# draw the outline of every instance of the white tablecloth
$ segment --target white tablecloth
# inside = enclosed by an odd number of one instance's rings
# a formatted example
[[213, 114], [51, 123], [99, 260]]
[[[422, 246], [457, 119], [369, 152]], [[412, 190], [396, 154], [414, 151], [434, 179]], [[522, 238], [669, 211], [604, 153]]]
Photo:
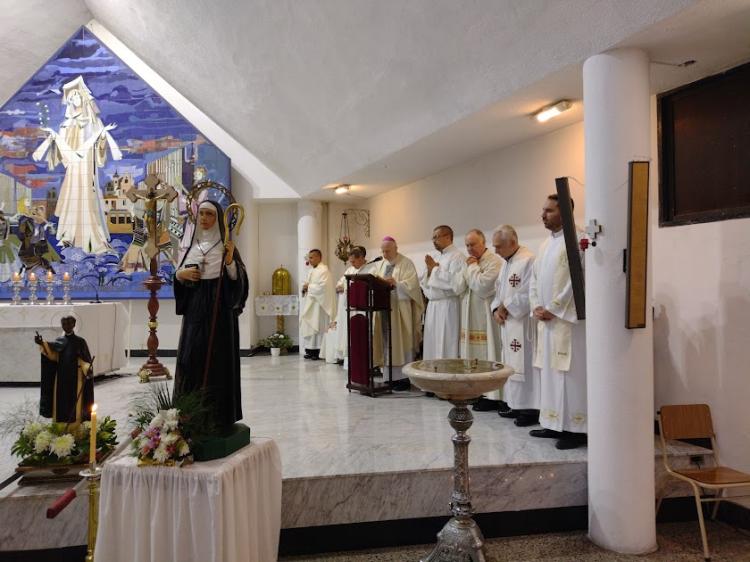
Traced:
[[38, 382], [40, 378], [39, 348], [34, 342], [35, 331], [39, 331], [45, 340], [53, 340], [62, 335], [60, 318], [69, 315], [77, 317], [76, 333], [87, 341], [91, 353], [95, 358], [94, 366], [97, 375], [121, 368], [127, 364], [125, 353], [127, 342], [128, 311], [119, 301], [98, 303], [82, 303], [46, 305], [20, 305], [0, 304], [0, 355], [3, 359], [0, 363], [0, 382]]
[[281, 518], [281, 463], [278, 448], [272, 439], [256, 438], [250, 445], [223, 459], [195, 464], [182, 468], [156, 467], [137, 467], [135, 457], [121, 457], [105, 464], [102, 476], [98, 533], [94, 559], [99, 562], [270, 562], [277, 559]]

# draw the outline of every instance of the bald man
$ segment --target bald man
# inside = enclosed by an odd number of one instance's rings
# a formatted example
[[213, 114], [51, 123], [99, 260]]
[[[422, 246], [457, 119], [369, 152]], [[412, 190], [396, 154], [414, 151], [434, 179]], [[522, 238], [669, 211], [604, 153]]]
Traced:
[[[461, 358], [497, 361], [501, 359], [501, 350], [500, 331], [498, 325], [494, 322], [490, 305], [495, 294], [495, 284], [502, 265], [502, 259], [487, 248], [484, 233], [478, 229], [472, 229], [465, 235], [465, 246], [469, 255], [465, 262], [466, 266], [457, 284], [457, 288], [462, 289], [460, 348]], [[501, 390], [488, 393], [473, 405], [473, 409], [479, 411], [506, 410], [508, 405], [501, 403]]]
[[512, 410], [499, 413], [503, 418], [514, 418], [516, 426], [523, 427], [537, 424], [539, 419], [540, 383], [538, 371], [532, 368], [532, 347], [530, 327], [529, 287], [533, 269], [534, 257], [532, 252], [519, 244], [518, 235], [511, 225], [502, 225], [493, 232], [493, 244], [496, 254], [502, 257], [504, 262], [495, 286], [495, 296], [491, 305], [494, 319], [500, 328], [502, 345], [502, 363], [514, 369], [514, 374], [509, 377], [503, 389], [504, 399]]
[[423, 359], [459, 358], [460, 296], [454, 279], [463, 272], [465, 257], [453, 243], [453, 230], [448, 225], [440, 225], [433, 230], [432, 240], [435, 250], [425, 256], [425, 269], [420, 278], [420, 284], [428, 301], [424, 325]]
[[[410, 381], [402, 371], [402, 366], [414, 360], [421, 341], [421, 320], [424, 309], [424, 302], [415, 265], [412, 261], [399, 253], [396, 241], [391, 237], [385, 237], [381, 244], [383, 260], [372, 266], [370, 272], [383, 279], [392, 287], [391, 296], [391, 325], [393, 390], [401, 391], [410, 389]], [[384, 323], [380, 322], [381, 313], [377, 313], [376, 318], [377, 325], [373, 337], [373, 356], [376, 364], [383, 367], [386, 363], [388, 353], [384, 348]]]

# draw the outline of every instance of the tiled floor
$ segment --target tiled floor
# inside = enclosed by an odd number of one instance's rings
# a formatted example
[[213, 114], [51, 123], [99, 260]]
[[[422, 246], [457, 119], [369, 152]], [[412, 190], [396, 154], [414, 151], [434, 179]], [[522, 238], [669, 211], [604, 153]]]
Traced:
[[[600, 548], [590, 542], [583, 532], [545, 534], [493, 539], [486, 541], [485, 552], [488, 562], [592, 562], [649, 561], [672, 562], [703, 560], [701, 542], [697, 522], [661, 524], [658, 529], [659, 551], [643, 556], [621, 555]], [[285, 557], [279, 561], [292, 562], [415, 562], [425, 557], [430, 552], [431, 544], [390, 549], [335, 553], [311, 556]], [[713, 562], [725, 561], [740, 562], [750, 561], [750, 533], [729, 527], [721, 523], [709, 523], [708, 532]]]
[[[310, 362], [294, 355], [275, 358], [264, 356], [243, 359], [241, 384], [244, 420], [251, 428], [254, 435], [274, 438], [281, 448], [284, 478], [415, 470], [444, 469], [452, 466], [453, 459], [451, 436], [453, 432], [446, 419], [451, 404], [434, 398], [425, 398], [422, 392], [416, 390], [371, 398], [346, 390], [346, 373], [342, 368], [319, 361]], [[471, 466], [579, 462], [586, 459], [586, 448], [567, 451], [555, 450], [553, 440], [529, 438], [527, 428], [518, 428], [509, 420], [499, 418], [495, 412], [477, 412], [471, 431], [470, 462]], [[100, 417], [109, 415], [117, 418], [120, 435], [126, 435], [128, 406], [135, 396], [147, 390], [134, 374], [144, 359], [133, 359], [130, 366], [121, 372], [129, 375], [97, 382], [95, 392]], [[40, 397], [38, 388], [1, 387], [0, 392], [0, 421], [25, 401], [36, 401]], [[0, 479], [11, 473], [17, 461], [9, 455], [11, 437], [0, 437]], [[174, 359], [163, 362], [173, 370]]]

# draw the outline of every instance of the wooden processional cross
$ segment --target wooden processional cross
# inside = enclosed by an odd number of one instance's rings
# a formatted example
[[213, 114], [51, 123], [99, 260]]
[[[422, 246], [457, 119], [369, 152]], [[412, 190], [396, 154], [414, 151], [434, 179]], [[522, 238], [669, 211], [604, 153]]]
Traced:
[[145, 208], [144, 219], [148, 238], [144, 247], [144, 253], [149, 259], [149, 265], [150, 277], [143, 284], [150, 293], [147, 306], [149, 313], [149, 336], [147, 341], [148, 359], [141, 368], [139, 372], [139, 379], [142, 383], [149, 382], [152, 377], [164, 376], [171, 380], [171, 375], [168, 369], [158, 360], [158, 348], [159, 342], [157, 334], [159, 302], [157, 294], [164, 283], [158, 275], [159, 257], [160, 252], [158, 243], [163, 228], [158, 219], [158, 201], [173, 202], [178, 195], [177, 191], [171, 186], [164, 183], [154, 174], [149, 174], [144, 181], [146, 188], [138, 190], [133, 186], [125, 194], [134, 204], [139, 200], [144, 201]]

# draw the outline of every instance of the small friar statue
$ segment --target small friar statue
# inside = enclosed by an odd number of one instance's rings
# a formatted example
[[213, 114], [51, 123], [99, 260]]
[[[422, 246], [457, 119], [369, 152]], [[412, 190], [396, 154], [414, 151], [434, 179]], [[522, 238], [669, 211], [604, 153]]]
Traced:
[[33, 341], [40, 346], [41, 356], [41, 383], [40, 416], [52, 418], [53, 422], [78, 423], [90, 419], [91, 408], [94, 402], [92, 359], [86, 341], [74, 333], [76, 319], [70, 315], [60, 319], [64, 335], [54, 341], [46, 342], [38, 332]]

